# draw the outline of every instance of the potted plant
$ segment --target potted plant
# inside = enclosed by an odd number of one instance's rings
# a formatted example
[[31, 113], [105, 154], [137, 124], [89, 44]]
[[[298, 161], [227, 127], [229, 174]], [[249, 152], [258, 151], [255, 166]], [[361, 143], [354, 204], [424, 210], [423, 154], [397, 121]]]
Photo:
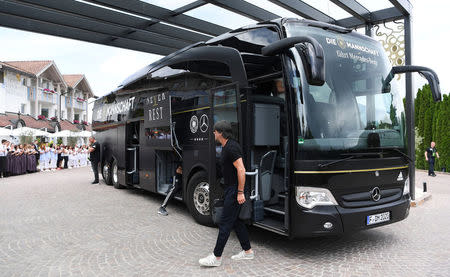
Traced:
[[79, 120], [74, 120], [73, 123], [75, 124], [79, 124], [80, 123]]
[[38, 120], [46, 120], [46, 117], [43, 115], [38, 115]]

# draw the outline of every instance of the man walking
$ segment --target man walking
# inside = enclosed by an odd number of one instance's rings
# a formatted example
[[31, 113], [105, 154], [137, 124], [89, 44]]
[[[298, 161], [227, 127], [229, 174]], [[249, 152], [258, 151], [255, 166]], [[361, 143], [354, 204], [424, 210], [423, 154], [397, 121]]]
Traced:
[[90, 145], [89, 150], [88, 150], [90, 154], [90, 159], [95, 178], [92, 184], [98, 184], [99, 182], [98, 164], [100, 161], [100, 146], [93, 136], [92, 135], [89, 139]]
[[243, 251], [231, 257], [234, 260], [254, 259], [254, 254], [251, 247], [247, 230], [245, 224], [238, 218], [240, 209], [240, 205], [246, 201], [244, 194], [245, 176], [245, 168], [243, 164], [241, 147], [235, 140], [231, 139], [232, 133], [231, 123], [224, 121], [219, 121], [214, 126], [214, 130], [215, 140], [222, 145], [221, 162], [225, 185], [224, 190], [224, 204], [222, 217], [222, 221], [219, 225], [219, 232], [214, 252], [206, 257], [199, 260], [200, 265], [212, 267], [221, 265], [221, 258], [223, 251], [232, 229], [234, 229], [242, 247]]
[[435, 177], [436, 175], [434, 171], [434, 165], [436, 156], [438, 159], [439, 157], [439, 155], [435, 147], [435, 142], [431, 142], [431, 147], [426, 149], [425, 156], [426, 161], [428, 161], [429, 165], [428, 176], [430, 176]]

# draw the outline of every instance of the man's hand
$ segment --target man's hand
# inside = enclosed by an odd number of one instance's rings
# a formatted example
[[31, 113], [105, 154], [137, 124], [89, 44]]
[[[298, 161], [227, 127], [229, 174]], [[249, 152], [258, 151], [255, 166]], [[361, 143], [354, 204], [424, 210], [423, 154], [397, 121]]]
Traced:
[[237, 200], [239, 204], [243, 204], [246, 200], [245, 201], [245, 197], [244, 193], [240, 193], [238, 192], [237, 196]]

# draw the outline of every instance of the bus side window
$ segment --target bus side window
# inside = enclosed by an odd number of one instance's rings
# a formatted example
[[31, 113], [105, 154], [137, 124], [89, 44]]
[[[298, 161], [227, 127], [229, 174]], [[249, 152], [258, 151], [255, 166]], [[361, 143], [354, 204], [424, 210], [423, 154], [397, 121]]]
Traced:
[[236, 92], [235, 86], [234, 87], [214, 92], [213, 104], [214, 106], [214, 123], [219, 122], [217, 121], [225, 120], [231, 123], [233, 135], [234, 139], [239, 140], [239, 126], [237, 113]]

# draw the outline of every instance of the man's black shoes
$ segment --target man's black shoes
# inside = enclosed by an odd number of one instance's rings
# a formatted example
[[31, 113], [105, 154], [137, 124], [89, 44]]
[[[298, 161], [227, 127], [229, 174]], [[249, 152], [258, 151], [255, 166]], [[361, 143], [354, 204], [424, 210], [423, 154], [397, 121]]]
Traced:
[[93, 181], [92, 184], [98, 184], [100, 182], [97, 180], [95, 181]]

